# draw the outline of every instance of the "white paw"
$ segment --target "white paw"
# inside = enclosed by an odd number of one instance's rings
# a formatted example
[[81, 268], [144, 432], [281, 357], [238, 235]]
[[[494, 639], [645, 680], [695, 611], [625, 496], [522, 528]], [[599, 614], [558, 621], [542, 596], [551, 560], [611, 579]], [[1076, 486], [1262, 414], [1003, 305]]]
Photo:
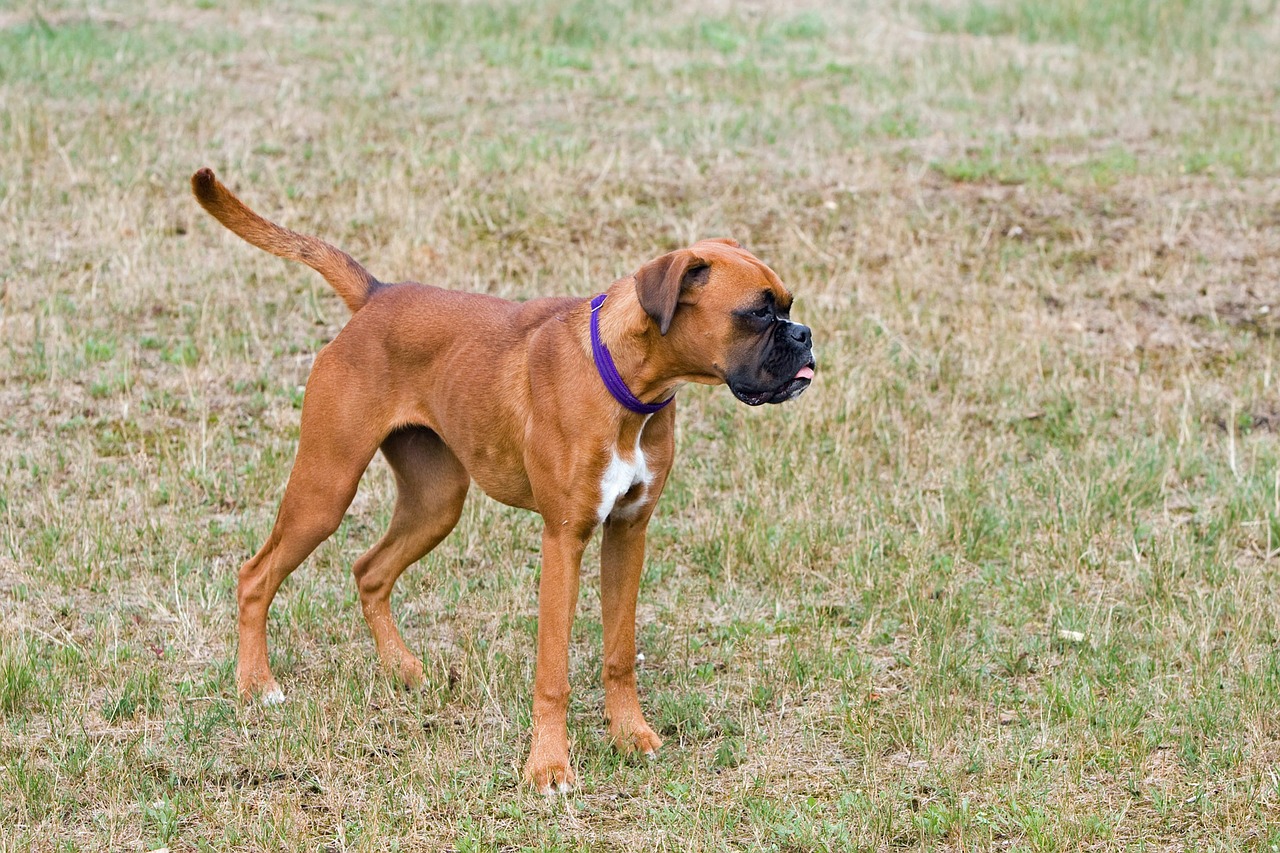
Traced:
[[264, 706], [276, 706], [284, 703], [286, 698], [281, 688], [277, 686], [262, 694], [260, 701]]
[[538, 789], [540, 794], [550, 797], [559, 794], [566, 794], [572, 791], [572, 783], [561, 781], [554, 784], [545, 785]]

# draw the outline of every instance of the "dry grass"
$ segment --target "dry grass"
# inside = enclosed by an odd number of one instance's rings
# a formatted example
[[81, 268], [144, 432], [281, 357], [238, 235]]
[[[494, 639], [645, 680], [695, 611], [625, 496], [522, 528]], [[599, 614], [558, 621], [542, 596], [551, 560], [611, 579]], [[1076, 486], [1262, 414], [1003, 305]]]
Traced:
[[[0, 289], [0, 849], [192, 849], [1273, 849], [1280, 844], [1280, 446], [1274, 377], [1280, 291], [1279, 16], [1275, 4], [1153, 0], [870, 4], [483, 2], [357, 6], [242, 3], [125, 3], [48, 3], [0, 12]], [[232, 686], [235, 569], [265, 536], [290, 465], [309, 360], [346, 317], [317, 277], [241, 245], [198, 211], [185, 180], [207, 163], [272, 218], [334, 240], [387, 279], [410, 278], [513, 296], [590, 292], [661, 251], [705, 235], [735, 235], [788, 280], [819, 345], [819, 382], [796, 405], [747, 411], [720, 388], [682, 393], [678, 464], [654, 523], [641, 605], [642, 699], [668, 744], [656, 765], [625, 763], [604, 747], [595, 558], [589, 555], [572, 657], [571, 729], [582, 789], [548, 802], [517, 785], [528, 725], [538, 542], [537, 520], [473, 494], [460, 528], [398, 587], [403, 630], [428, 663], [428, 690], [406, 697], [379, 676], [348, 568], [388, 520], [392, 481], [376, 462], [342, 530], [288, 581], [272, 613], [274, 664], [292, 699], [280, 708], [241, 707]]]

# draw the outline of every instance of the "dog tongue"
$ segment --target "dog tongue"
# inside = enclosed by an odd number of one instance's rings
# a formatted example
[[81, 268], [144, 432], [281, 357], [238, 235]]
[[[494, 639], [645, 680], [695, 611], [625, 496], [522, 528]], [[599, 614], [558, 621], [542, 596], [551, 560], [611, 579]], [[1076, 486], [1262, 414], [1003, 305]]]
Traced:
[[814, 370], [809, 366], [805, 366], [798, 371], [794, 378], [797, 379], [812, 379], [814, 376]]

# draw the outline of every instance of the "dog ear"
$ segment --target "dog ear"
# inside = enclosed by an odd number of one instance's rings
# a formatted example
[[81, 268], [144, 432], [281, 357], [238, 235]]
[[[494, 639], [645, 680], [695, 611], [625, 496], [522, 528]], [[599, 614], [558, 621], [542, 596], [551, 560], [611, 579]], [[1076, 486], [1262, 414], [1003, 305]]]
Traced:
[[666, 254], [642, 266], [635, 276], [637, 294], [640, 304], [658, 326], [661, 335], [668, 333], [682, 290], [705, 282], [709, 269], [707, 262], [689, 250], [685, 249]]

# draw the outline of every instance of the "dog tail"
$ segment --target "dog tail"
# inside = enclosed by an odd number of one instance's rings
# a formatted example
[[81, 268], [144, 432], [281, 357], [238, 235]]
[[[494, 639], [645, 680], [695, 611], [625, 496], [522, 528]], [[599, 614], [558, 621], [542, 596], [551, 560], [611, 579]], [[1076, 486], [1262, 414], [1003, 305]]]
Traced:
[[354, 313], [366, 304], [371, 294], [381, 284], [366, 269], [346, 253], [319, 239], [297, 233], [265, 219], [249, 208], [218, 180], [211, 169], [206, 167], [196, 171], [191, 180], [194, 195], [202, 207], [228, 229], [252, 245], [282, 258], [303, 263], [320, 273]]

